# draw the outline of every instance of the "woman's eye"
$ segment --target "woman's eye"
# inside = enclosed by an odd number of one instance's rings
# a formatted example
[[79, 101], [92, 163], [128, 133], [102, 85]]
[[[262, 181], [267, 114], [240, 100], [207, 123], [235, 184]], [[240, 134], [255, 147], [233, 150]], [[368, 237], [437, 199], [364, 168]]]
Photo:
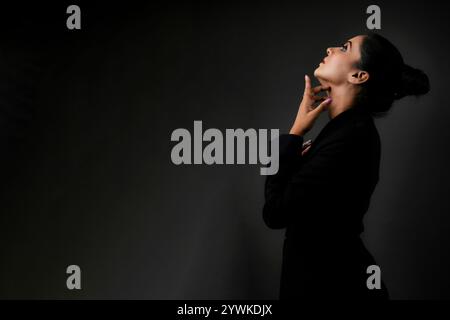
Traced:
[[[347, 49], [347, 45], [345, 44], [341, 46], [341, 48], [345, 48], [345, 52]], [[342, 51], [342, 50], [341, 49], [341, 51]]]

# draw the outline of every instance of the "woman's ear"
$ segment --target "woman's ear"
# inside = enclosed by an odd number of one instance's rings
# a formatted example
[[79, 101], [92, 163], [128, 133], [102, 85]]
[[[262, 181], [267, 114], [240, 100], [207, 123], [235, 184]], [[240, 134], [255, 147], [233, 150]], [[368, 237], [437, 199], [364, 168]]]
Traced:
[[359, 72], [354, 72], [349, 75], [348, 80], [351, 83], [356, 84], [360, 84], [365, 82], [369, 79], [369, 75], [368, 72], [364, 71], [357, 71]]

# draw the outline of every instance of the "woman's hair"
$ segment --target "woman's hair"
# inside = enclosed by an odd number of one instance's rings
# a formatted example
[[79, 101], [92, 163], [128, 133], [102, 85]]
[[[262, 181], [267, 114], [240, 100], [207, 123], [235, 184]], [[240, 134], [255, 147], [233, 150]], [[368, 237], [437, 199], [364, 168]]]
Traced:
[[406, 96], [411, 95], [417, 96], [425, 94], [430, 91], [430, 86], [428, 76], [422, 71], [405, 64], [401, 55], [397, 48], [388, 40], [380, 35], [373, 32], [370, 32], [365, 35], [360, 48], [361, 58], [356, 67], [369, 73], [369, 79], [365, 82], [361, 84], [361, 90], [356, 97], [356, 104], [364, 108], [376, 117], [383, 117], [392, 106], [393, 102]]

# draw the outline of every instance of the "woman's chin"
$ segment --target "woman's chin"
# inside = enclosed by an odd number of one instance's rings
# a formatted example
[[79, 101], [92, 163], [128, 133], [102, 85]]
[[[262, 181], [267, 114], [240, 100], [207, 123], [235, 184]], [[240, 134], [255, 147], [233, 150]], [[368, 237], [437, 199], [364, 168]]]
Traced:
[[328, 81], [328, 77], [325, 71], [327, 70], [323, 70], [322, 66], [318, 66], [314, 71], [314, 77], [318, 79], [320, 81]]
[[321, 73], [319, 69], [321, 68], [319, 67], [315, 69], [314, 72], [314, 77], [319, 78], [321, 77]]

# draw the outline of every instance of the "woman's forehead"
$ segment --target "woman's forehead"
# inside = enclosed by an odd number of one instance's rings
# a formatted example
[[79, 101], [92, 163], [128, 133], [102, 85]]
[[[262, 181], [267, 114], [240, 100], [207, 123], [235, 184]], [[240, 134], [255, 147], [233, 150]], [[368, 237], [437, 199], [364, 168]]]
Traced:
[[347, 41], [351, 41], [353, 45], [354, 44], [358, 44], [363, 40], [364, 36], [362, 35], [358, 35], [356, 36], [355, 36], [347, 40]]

